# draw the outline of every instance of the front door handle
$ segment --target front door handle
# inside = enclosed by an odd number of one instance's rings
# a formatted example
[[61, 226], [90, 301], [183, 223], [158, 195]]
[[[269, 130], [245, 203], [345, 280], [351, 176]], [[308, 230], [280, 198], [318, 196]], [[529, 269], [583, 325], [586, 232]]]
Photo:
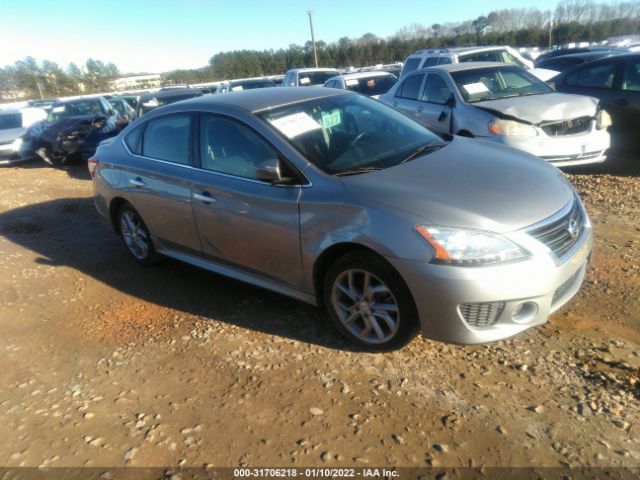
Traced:
[[205, 191], [202, 194], [194, 192], [193, 195], [193, 199], [197, 201], [201, 202], [205, 204], [209, 204], [216, 201], [216, 200], [210, 193]]
[[145, 182], [139, 177], [134, 178], [136, 179], [129, 179], [129, 184], [137, 188], [141, 188], [146, 186]]

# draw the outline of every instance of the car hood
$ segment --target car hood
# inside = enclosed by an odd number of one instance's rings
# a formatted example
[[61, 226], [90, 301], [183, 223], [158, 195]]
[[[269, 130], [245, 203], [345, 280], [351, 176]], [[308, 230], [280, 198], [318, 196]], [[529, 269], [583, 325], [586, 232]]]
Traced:
[[55, 138], [62, 132], [76, 127], [80, 125], [87, 125], [91, 123], [91, 121], [99, 117], [95, 115], [79, 115], [64, 118], [51, 122], [46, 123], [42, 132], [43, 137], [48, 138]]
[[599, 100], [588, 96], [557, 93], [546, 94], [525, 96], [471, 103], [472, 106], [486, 110], [501, 116], [512, 117], [533, 124], [557, 121], [585, 116], [595, 116]]
[[340, 177], [348, 191], [360, 202], [382, 204], [423, 217], [427, 223], [479, 229], [502, 233], [521, 229], [551, 216], [572, 200], [574, 191], [570, 183], [558, 169], [538, 158], [508, 147], [482, 140], [454, 137], [450, 144], [438, 150], [400, 165], [382, 170], [356, 175]]

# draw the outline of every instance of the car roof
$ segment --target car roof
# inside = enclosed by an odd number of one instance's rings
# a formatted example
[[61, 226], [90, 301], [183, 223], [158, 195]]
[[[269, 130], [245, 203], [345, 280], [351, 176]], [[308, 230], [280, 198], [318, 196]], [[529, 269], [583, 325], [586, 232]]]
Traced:
[[179, 105], [183, 107], [188, 105], [196, 107], [204, 107], [212, 105], [219, 105], [244, 110], [250, 113], [276, 108], [309, 100], [330, 97], [340, 95], [348, 95], [352, 93], [343, 90], [320, 87], [268, 87], [260, 89], [249, 90], [240, 92], [232, 92], [222, 95], [203, 96], [183, 101], [178, 104], [172, 104], [171, 106]]
[[449, 53], [454, 54], [461, 54], [475, 52], [479, 52], [508, 49], [508, 46], [469, 46], [465, 47], [441, 48], [419, 50], [410, 56], [438, 55], [447, 54]]
[[435, 66], [427, 67], [417, 71], [430, 70], [439, 70], [449, 72], [461, 71], [466, 70], [471, 70], [483, 68], [498, 67], [506, 67], [521, 68], [519, 66], [498, 62], [464, 62], [460, 63], [456, 63], [439, 65]]
[[59, 99], [54, 102], [54, 105], [67, 104], [78, 102], [94, 100], [98, 100], [101, 98], [105, 98], [100, 95], [97, 95], [93, 96], [85, 96], [77, 97], [66, 99]]
[[597, 51], [588, 51], [569, 54], [552, 57], [543, 60], [544, 63], [548, 62], [552, 62], [561, 61], [564, 59], [575, 59], [573, 58], [582, 59], [586, 59], [593, 58], [595, 59], [604, 57], [609, 56], [617, 55], [616, 51], [601, 50]]
[[346, 80], [365, 78], [377, 77], [386, 76], [390, 76], [394, 75], [390, 72], [377, 70], [375, 71], [355, 72], [341, 75], [339, 76]]
[[291, 72], [303, 73], [312, 72], [321, 72], [325, 71], [338, 72], [338, 70], [334, 68], [293, 68], [295, 69], [291, 69], [286, 73]]
[[153, 98], [155, 98], [159, 100], [167, 98], [176, 97], [186, 96], [190, 94], [194, 96], [198, 96], [203, 94], [199, 90], [188, 88], [170, 88], [162, 90], [155, 92], [150, 92], [145, 94], [140, 97], [140, 101], [144, 102]]

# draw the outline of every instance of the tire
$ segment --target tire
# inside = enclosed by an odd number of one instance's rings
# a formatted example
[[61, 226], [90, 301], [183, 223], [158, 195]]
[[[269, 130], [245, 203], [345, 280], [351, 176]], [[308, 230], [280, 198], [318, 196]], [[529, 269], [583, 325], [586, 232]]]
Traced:
[[117, 215], [118, 223], [118, 228], [124, 244], [128, 251], [139, 264], [144, 266], [151, 265], [158, 262], [162, 257], [156, 252], [152, 242], [150, 233], [140, 215], [131, 204], [125, 203], [120, 208]]
[[[349, 253], [339, 259], [328, 269], [323, 286], [323, 300], [330, 317], [339, 331], [352, 342], [368, 350], [377, 351], [387, 351], [400, 348], [405, 345], [415, 336], [419, 322], [415, 304], [406, 284], [397, 272], [386, 261], [372, 253], [359, 251]], [[365, 291], [365, 284], [370, 286]]]

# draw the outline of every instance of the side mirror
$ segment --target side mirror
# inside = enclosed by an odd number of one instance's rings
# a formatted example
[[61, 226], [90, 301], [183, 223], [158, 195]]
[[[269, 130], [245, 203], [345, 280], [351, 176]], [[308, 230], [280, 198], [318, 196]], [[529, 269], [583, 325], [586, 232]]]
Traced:
[[276, 158], [266, 161], [255, 169], [256, 180], [258, 180], [276, 185], [292, 185], [296, 180], [296, 178], [288, 173], [289, 168], [283, 167], [283, 162], [280, 158]]
[[451, 108], [453, 108], [455, 105], [455, 99], [452, 93], [447, 100], [445, 104], [447, 106]]

